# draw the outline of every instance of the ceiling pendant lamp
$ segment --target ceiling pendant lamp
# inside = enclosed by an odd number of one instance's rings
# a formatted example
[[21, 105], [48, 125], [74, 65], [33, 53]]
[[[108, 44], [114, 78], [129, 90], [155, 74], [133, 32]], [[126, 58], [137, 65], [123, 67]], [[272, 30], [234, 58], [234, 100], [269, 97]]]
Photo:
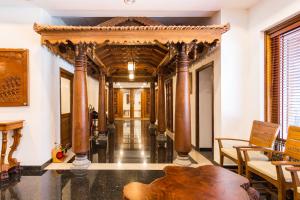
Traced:
[[134, 74], [132, 73], [129, 74], [129, 79], [132, 80], [134, 79]]
[[129, 63], [128, 61], [128, 71], [134, 71], [135, 69], [135, 65], [134, 61], [130, 61]]

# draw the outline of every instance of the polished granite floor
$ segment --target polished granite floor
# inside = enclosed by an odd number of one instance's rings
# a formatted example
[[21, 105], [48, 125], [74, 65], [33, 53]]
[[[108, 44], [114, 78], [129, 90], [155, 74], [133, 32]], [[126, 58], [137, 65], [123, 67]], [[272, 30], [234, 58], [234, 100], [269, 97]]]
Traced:
[[130, 170], [126, 171], [122, 170], [111, 170], [83, 171], [85, 172], [65, 170], [66, 171], [45, 171], [45, 173], [39, 176], [22, 176], [20, 182], [13, 184], [1, 189], [1, 200], [76, 200], [118, 200], [122, 199], [123, 186], [132, 181], [137, 181], [145, 183], [149, 183], [164, 175], [163, 171], [158, 170], [158, 171], [153, 170], [147, 171], [137, 170], [139, 171]]
[[103, 137], [95, 137], [91, 144], [92, 150], [90, 153], [90, 160], [94, 163], [172, 163], [176, 157], [176, 153], [173, 147], [173, 142], [171, 138], [167, 136], [164, 139], [166, 140], [159, 140], [156, 135], [150, 133], [148, 128], [150, 123], [149, 120], [142, 120], [138, 119], [134, 120], [126, 120], [115, 120], [115, 132], [108, 132], [107, 138]]
[[[48, 166], [46, 171], [35, 173], [24, 173], [20, 180], [15, 183], [1, 188], [1, 200], [15, 199], [30, 200], [52, 200], [61, 199], [66, 200], [105, 199], [122, 199], [122, 191], [125, 184], [135, 181], [149, 183], [158, 178], [164, 176], [163, 168], [166, 163], [172, 163], [176, 156], [176, 152], [174, 151], [173, 140], [168, 136], [161, 140], [155, 135], [150, 133], [148, 129], [149, 124], [149, 120], [116, 120], [116, 132], [107, 134], [107, 138], [102, 138], [98, 137], [99, 140], [93, 140], [90, 158], [93, 162], [90, 169], [84, 172], [68, 170], [60, 170], [54, 169]], [[193, 156], [190, 158], [193, 163], [211, 164], [209, 161], [194, 150], [189, 154]], [[63, 164], [59, 164], [58, 169], [65, 169]], [[113, 171], [111, 167], [116, 167]]]

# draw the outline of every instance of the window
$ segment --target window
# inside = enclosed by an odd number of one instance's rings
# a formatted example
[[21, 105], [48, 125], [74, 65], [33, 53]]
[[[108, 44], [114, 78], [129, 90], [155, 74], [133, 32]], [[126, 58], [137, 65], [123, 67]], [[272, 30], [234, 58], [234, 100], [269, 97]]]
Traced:
[[265, 76], [266, 84], [266, 92], [265, 101], [266, 107], [265, 111], [266, 121], [270, 121], [281, 125], [280, 137], [286, 140], [288, 126], [293, 125], [300, 126], [300, 24], [299, 15], [297, 17], [267, 32], [266, 37], [266, 78]]

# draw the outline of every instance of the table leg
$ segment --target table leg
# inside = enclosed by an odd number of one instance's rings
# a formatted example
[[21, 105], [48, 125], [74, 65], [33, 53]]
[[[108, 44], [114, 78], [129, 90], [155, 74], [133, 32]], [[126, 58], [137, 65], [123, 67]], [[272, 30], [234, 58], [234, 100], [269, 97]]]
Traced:
[[2, 134], [2, 143], [1, 154], [1, 158], [0, 162], [1, 172], [2, 170], [2, 165], [4, 165], [5, 161], [5, 157], [7, 146], [7, 131], [3, 131]]
[[22, 135], [21, 134], [21, 129], [18, 129], [14, 130], [13, 140], [14, 138], [12, 146], [9, 148], [11, 148], [8, 156], [8, 160], [10, 167], [16, 166], [18, 164], [17, 159], [13, 158], [12, 157], [13, 154], [16, 150], [20, 142], [20, 139]]

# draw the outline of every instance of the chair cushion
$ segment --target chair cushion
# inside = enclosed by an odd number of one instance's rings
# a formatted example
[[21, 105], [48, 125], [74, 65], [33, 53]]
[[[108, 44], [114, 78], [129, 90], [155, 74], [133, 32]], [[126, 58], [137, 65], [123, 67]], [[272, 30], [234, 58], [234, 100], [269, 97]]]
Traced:
[[[248, 164], [248, 166], [269, 177], [275, 180], [277, 180], [277, 177], [276, 166], [271, 163], [271, 161], [250, 161], [246, 164]], [[288, 171], [284, 169], [287, 167], [291, 167], [293, 166], [286, 165], [284, 166], [282, 166], [283, 172], [286, 182], [292, 182], [292, 180], [291, 173]], [[300, 175], [300, 173], [297, 174]]]
[[[265, 155], [261, 152], [257, 151], [249, 151], [248, 153], [250, 160], [255, 160], [266, 161], [270, 160], [267, 158], [269, 157]], [[234, 148], [222, 148], [221, 150], [223, 153], [228, 155], [233, 158], [237, 160], [238, 159], [237, 156], [237, 150]], [[242, 152], [242, 158], [244, 161], [244, 155]]]

